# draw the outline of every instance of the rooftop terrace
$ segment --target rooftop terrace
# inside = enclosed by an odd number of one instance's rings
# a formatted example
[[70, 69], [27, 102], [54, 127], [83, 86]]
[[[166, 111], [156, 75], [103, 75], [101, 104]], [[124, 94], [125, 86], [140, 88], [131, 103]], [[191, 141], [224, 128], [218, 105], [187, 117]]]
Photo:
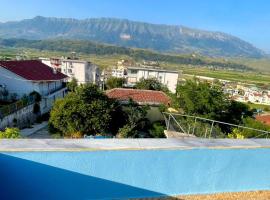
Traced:
[[172, 138], [170, 139], [24, 139], [8, 140], [6, 139], [0, 140], [0, 152], [7, 151], [82, 151], [105, 150], [133, 150], [168, 149], [185, 149], [206, 148], [217, 149], [224, 148], [222, 149], [241, 148], [270, 148], [270, 140], [266, 139], [246, 139], [242, 140], [228, 139], [214, 139], [192, 138], [184, 138], [182, 139]]

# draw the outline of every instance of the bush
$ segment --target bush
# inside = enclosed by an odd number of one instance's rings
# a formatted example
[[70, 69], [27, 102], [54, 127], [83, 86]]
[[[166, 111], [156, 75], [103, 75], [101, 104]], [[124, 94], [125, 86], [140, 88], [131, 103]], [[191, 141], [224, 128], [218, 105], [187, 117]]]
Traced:
[[124, 78], [110, 77], [106, 82], [106, 88], [109, 89], [118, 88], [122, 88], [124, 83], [125, 83], [125, 79]]
[[149, 131], [151, 136], [155, 138], [165, 138], [164, 129], [165, 131], [166, 127], [164, 123], [165, 122], [155, 122], [152, 125], [152, 127]]
[[77, 139], [84, 137], [82, 136], [84, 135], [80, 132], [74, 132], [70, 134], [70, 138]]
[[5, 139], [3, 138], [10, 139], [20, 138], [20, 132], [18, 128], [6, 128], [4, 132], [0, 131], [0, 139]]

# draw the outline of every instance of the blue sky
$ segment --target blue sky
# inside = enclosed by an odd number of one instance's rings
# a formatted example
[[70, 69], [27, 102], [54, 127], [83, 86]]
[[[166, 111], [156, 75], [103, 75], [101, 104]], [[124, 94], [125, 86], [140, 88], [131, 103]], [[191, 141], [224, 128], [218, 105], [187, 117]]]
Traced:
[[1, 0], [0, 13], [0, 21], [21, 20], [19, 19], [31, 18], [38, 15], [44, 16], [63, 17], [68, 17], [81, 19], [93, 17], [110, 17], [123, 18], [154, 23], [184, 25], [190, 27], [208, 30], [221, 31], [237, 36], [245, 40], [250, 42], [256, 46], [265, 50], [270, 51], [270, 0]]

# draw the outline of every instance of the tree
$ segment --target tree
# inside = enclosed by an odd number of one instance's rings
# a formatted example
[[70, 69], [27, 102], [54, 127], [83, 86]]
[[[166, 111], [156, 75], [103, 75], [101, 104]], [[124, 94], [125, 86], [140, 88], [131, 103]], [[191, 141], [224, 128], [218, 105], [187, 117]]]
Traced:
[[150, 78], [146, 79], [142, 78], [141, 80], [140, 78], [140, 81], [136, 83], [135, 87], [138, 89], [153, 90], [155, 90], [162, 91], [160, 90], [165, 89], [165, 85], [164, 87], [156, 78]]
[[67, 83], [67, 87], [69, 91], [74, 92], [77, 87], [78, 87], [78, 83], [77, 79], [73, 77], [71, 81]]
[[[250, 117], [254, 114], [253, 113], [248, 106], [240, 102], [233, 101], [229, 99], [227, 95], [223, 93], [222, 87], [219, 85], [211, 85], [205, 82], [200, 82], [195, 80], [193, 81], [187, 81], [186, 84], [177, 86], [176, 97], [178, 104], [183, 111], [187, 114], [191, 115], [200, 116], [211, 119], [230, 123], [235, 124], [241, 124], [245, 118]], [[228, 133], [232, 132], [232, 127], [226, 125], [220, 124], [219, 127], [223, 133]]]
[[108, 89], [119, 88], [123, 87], [123, 85], [125, 81], [125, 80], [124, 78], [110, 77], [106, 82], [106, 88]]
[[75, 91], [70, 93], [63, 99], [57, 100], [54, 105], [52, 109], [50, 118], [49, 122], [56, 128], [62, 132], [63, 134], [68, 136], [74, 133], [79, 133], [90, 135], [94, 135], [98, 134], [105, 135], [109, 132], [109, 127], [112, 121], [112, 114], [114, 110], [115, 106], [115, 101], [111, 100], [98, 89], [96, 85], [90, 84], [86, 84], [78, 87]]
[[139, 137], [139, 131], [143, 129], [148, 121], [146, 118], [147, 111], [148, 107], [146, 106], [141, 106], [132, 100], [130, 99], [127, 105], [124, 106], [123, 110], [125, 114], [126, 124], [121, 128], [119, 130], [118, 136], [124, 138], [133, 137], [131, 138], [138, 137]]
[[203, 82], [193, 81], [189, 80], [183, 85], [178, 85], [176, 90], [176, 94], [179, 105], [184, 111], [186, 113], [192, 115], [198, 115], [213, 119], [221, 119], [223, 114], [227, 109], [230, 103], [228, 96], [224, 94], [221, 87], [216, 85], [212, 85], [212, 87], [209, 83]]
[[243, 103], [232, 100], [228, 106], [226, 111], [222, 117], [222, 120], [231, 123], [236, 124], [240, 124], [242, 123], [244, 118], [251, 117], [252, 117], [253, 113], [250, 109], [248, 105]]

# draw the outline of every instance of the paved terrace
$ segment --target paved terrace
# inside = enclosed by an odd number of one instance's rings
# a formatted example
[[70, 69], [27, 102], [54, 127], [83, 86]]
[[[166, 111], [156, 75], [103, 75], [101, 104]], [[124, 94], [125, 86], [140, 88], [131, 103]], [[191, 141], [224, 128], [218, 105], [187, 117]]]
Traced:
[[84, 151], [107, 150], [140, 150], [163, 149], [186, 149], [205, 148], [218, 149], [222, 148], [226, 149], [241, 148], [270, 148], [270, 139], [247, 139], [243, 140], [229, 139], [210, 139], [188, 138], [180, 139], [174, 138], [176, 139], [15, 139], [11, 140], [5, 139], [0, 140], [0, 152], [7, 151]]

